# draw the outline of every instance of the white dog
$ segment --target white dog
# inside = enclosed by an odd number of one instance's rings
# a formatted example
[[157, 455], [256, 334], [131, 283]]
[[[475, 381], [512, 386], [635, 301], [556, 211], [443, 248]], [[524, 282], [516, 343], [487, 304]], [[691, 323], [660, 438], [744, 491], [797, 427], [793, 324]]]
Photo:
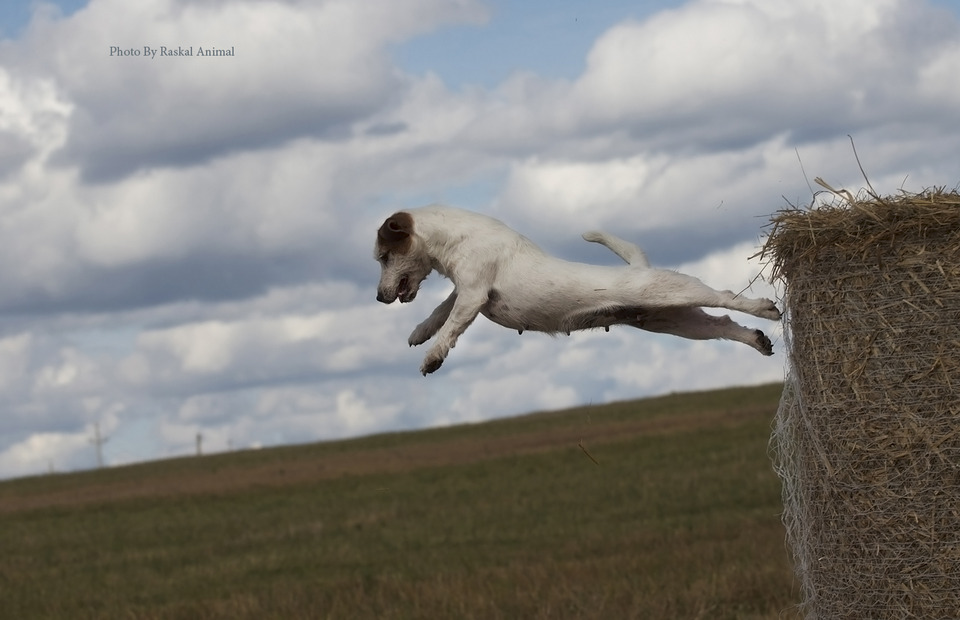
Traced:
[[641, 248], [608, 234], [588, 231], [582, 238], [605, 245], [629, 264], [622, 267], [601, 266], [565, 261], [546, 254], [537, 245], [496, 219], [464, 210], [440, 206], [431, 206], [397, 212], [388, 218], [379, 229], [374, 253], [382, 268], [377, 300], [388, 304], [398, 299], [403, 303], [413, 301], [423, 280], [434, 270], [453, 281], [455, 289], [409, 336], [409, 346], [419, 345], [437, 335], [420, 368], [423, 375], [437, 371], [460, 336], [480, 313], [495, 323], [519, 331], [532, 330], [555, 334], [621, 324], [693, 339], [728, 339], [746, 343], [765, 355], [772, 355], [772, 345], [765, 333], [738, 325], [727, 316], [710, 316], [699, 307], [729, 308], [769, 320], [779, 320], [781, 315], [772, 300], [741, 298], [728, 291], [716, 291], [692, 276], [651, 267]]

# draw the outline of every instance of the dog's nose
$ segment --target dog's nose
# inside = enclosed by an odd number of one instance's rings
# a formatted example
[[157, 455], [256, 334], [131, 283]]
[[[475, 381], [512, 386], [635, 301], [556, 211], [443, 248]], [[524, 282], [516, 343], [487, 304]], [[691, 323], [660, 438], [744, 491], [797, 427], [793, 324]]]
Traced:
[[391, 302], [385, 298], [382, 292], [378, 291], [377, 296], [376, 298], [378, 302], [385, 303], [389, 304]]

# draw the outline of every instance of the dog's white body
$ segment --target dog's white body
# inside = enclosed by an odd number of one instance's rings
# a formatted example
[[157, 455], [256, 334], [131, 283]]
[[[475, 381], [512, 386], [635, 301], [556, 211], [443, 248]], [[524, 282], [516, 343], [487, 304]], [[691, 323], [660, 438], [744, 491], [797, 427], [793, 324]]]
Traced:
[[716, 291], [693, 277], [668, 270], [651, 268], [641, 248], [606, 233], [592, 232], [582, 235], [586, 240], [604, 244], [629, 264], [618, 267], [592, 265], [567, 261], [549, 255], [525, 237], [495, 219], [468, 211], [438, 205], [400, 211], [386, 220], [379, 230], [374, 253], [382, 268], [377, 299], [385, 303], [412, 301], [425, 277], [434, 269], [454, 282], [454, 291], [410, 334], [409, 345], [420, 345], [436, 335], [436, 340], [423, 361], [421, 372], [425, 375], [438, 369], [459, 337], [480, 313], [500, 325], [522, 332], [526, 330], [557, 333], [622, 324], [693, 339], [728, 339], [743, 342], [769, 356], [773, 346], [763, 332], [738, 325], [727, 316], [717, 317], [703, 312], [700, 307], [723, 307], [774, 321], [781, 316], [772, 300], [741, 298], [728, 291]]

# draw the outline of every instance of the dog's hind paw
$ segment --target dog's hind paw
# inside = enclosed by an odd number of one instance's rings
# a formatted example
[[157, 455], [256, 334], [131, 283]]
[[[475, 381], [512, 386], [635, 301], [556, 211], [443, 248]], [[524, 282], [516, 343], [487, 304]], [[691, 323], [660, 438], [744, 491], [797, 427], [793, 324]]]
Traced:
[[781, 320], [782, 314], [774, 302], [768, 299], [761, 299], [757, 301], [762, 304], [760, 309], [755, 315], [759, 317], [775, 321]]
[[769, 356], [773, 355], [773, 348], [771, 340], [760, 330], [755, 330], [756, 343], [755, 348], [765, 356]]

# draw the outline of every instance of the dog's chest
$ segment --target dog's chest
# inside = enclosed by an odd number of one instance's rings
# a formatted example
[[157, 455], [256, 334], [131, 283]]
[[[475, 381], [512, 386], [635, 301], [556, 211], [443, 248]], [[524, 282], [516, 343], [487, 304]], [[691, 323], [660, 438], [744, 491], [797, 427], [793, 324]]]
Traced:
[[527, 329], [534, 329], [533, 327], [523, 324], [520, 320], [523, 316], [529, 323], [530, 317], [528, 316], [524, 317], [524, 311], [505, 297], [500, 290], [493, 288], [488, 291], [487, 300], [481, 308], [481, 313], [490, 320], [500, 325], [508, 328], [520, 330]]
[[481, 308], [481, 313], [491, 321], [507, 328], [521, 332], [525, 331], [556, 332], [561, 330], [561, 318], [557, 313], [557, 308], [545, 300], [538, 300], [522, 293], [513, 292], [509, 295], [499, 289], [490, 289], [487, 300]]

